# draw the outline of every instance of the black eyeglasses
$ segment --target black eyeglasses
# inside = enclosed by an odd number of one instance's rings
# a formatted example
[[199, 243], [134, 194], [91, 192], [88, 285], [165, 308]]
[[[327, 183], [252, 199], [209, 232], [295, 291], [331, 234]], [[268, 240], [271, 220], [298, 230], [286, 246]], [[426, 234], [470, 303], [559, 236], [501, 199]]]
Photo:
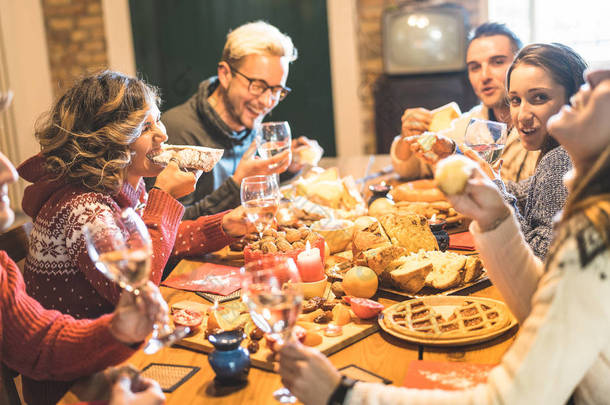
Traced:
[[272, 99], [278, 101], [282, 101], [291, 91], [291, 89], [280, 85], [276, 86], [269, 86], [264, 80], [260, 79], [253, 79], [245, 75], [230, 65], [231, 70], [245, 78], [249, 83], [248, 89], [251, 95], [260, 96], [266, 92], [269, 88], [271, 91], [271, 95]]

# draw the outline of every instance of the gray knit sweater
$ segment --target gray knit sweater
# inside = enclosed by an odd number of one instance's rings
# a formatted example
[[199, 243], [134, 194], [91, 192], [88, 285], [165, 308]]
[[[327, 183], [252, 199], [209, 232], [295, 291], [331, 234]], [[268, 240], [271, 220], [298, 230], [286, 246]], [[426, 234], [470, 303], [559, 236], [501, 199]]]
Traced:
[[568, 192], [563, 182], [564, 175], [573, 167], [568, 153], [560, 146], [549, 151], [540, 159], [533, 176], [519, 182], [509, 182], [503, 183], [500, 179], [493, 180], [504, 195], [505, 199], [513, 206], [526, 240], [537, 256], [544, 260], [552, 238], [553, 219], [563, 208], [567, 198]]

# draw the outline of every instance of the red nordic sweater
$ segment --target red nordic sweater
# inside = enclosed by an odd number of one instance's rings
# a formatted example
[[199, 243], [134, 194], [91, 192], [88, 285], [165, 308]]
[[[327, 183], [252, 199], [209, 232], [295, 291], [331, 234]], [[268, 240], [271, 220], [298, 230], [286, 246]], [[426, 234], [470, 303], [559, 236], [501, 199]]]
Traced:
[[10, 368], [28, 377], [39, 379], [69, 380], [88, 375], [124, 361], [133, 354], [134, 350], [116, 340], [110, 332], [109, 327], [112, 315], [105, 315], [95, 320], [76, 320], [57, 311], [46, 310], [36, 301], [26, 294], [24, 282], [19, 269], [4, 251], [0, 251], [0, 341], [1, 347], [0, 360]]
[[[156, 189], [147, 194], [142, 180], [136, 190], [125, 182], [117, 196], [91, 191], [78, 185], [66, 184], [61, 180], [55, 180], [44, 170], [44, 157], [37, 155], [21, 164], [18, 171], [22, 178], [34, 183], [26, 188], [22, 205], [24, 210], [34, 221], [30, 237], [29, 250], [24, 269], [24, 277], [29, 294], [47, 308], [55, 309], [78, 318], [94, 318], [112, 311], [120, 295], [120, 287], [107, 279], [95, 267], [88, 255], [83, 235], [83, 225], [90, 222], [102, 227], [112, 221], [112, 212], [146, 203], [145, 208], [140, 212], [151, 236], [153, 247], [151, 280], [156, 284], [160, 283], [163, 270], [170, 256], [176, 257], [195, 256], [217, 250], [230, 243], [232, 239], [224, 233], [221, 224], [225, 212], [191, 221], [180, 221], [184, 211], [183, 206], [166, 192]], [[68, 386], [57, 386], [54, 394], [48, 384], [46, 388], [24, 378], [24, 393], [27, 402], [29, 394], [44, 391], [49, 399], [65, 391]]]

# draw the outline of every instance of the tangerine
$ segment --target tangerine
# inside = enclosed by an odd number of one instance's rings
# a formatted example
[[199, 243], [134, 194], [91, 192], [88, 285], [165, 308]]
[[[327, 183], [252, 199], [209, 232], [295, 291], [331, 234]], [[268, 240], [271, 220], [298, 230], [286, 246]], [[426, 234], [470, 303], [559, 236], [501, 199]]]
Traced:
[[370, 268], [363, 266], [356, 266], [346, 272], [343, 279], [342, 284], [345, 294], [361, 298], [369, 298], [376, 294], [378, 286], [378, 278], [375, 272]]

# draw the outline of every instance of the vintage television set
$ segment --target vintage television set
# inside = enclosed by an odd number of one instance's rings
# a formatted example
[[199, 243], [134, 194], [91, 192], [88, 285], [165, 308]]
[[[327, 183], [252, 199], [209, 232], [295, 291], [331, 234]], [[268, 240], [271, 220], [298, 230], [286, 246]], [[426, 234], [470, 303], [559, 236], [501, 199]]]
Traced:
[[432, 109], [452, 101], [457, 102], [462, 111], [466, 111], [476, 104], [477, 100], [469, 84], [466, 72], [466, 58], [467, 36], [469, 28], [468, 13], [461, 5], [449, 3], [430, 5], [420, 2], [411, 2], [385, 10], [382, 16], [382, 56], [384, 73], [378, 79], [374, 87], [377, 146], [378, 153], [387, 153], [393, 138], [400, 133], [402, 111], [407, 108], [422, 107]]
[[386, 10], [383, 14], [382, 21], [382, 51], [384, 72], [388, 74], [414, 74], [457, 71], [464, 70], [468, 19], [466, 11], [463, 7], [450, 3], [437, 6], [405, 6]]

